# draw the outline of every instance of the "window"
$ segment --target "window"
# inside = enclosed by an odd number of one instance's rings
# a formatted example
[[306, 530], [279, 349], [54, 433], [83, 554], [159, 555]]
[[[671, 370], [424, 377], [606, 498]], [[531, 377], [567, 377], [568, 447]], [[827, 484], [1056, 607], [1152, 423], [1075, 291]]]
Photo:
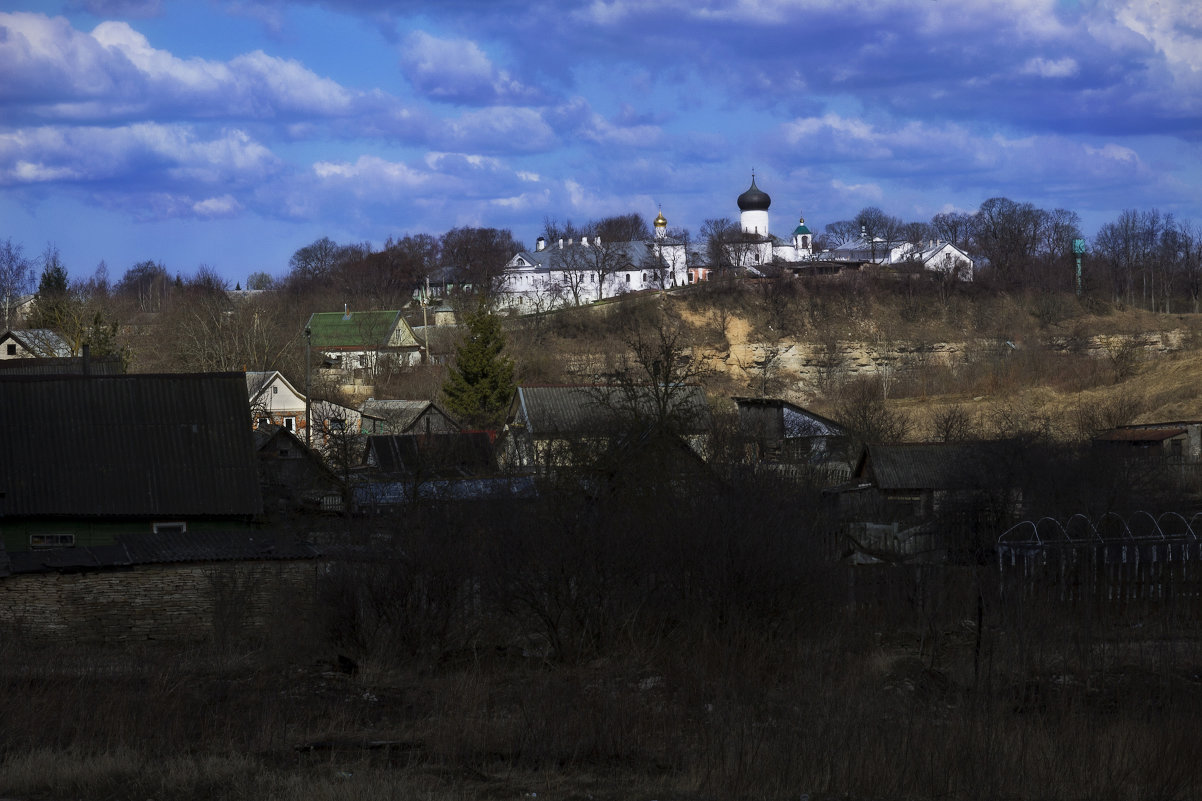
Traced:
[[173, 521], [171, 522], [156, 522], [152, 524], [153, 533], [158, 534], [186, 533], [187, 529], [187, 523], [183, 521]]
[[329, 419], [326, 421], [328, 430], [332, 432], [341, 432], [345, 431], [345, 421], [341, 419]]
[[262, 428], [270, 424], [270, 418], [262, 416], [257, 418], [256, 425], [257, 428]]
[[6, 345], [6, 351], [8, 356], [15, 356], [17, 352], [17, 348], [16, 344], [10, 344], [12, 343]]
[[290, 454], [290, 449], [280, 449], [278, 452], [278, 456], [281, 458], [289, 458]]
[[278, 394], [279, 390], [279, 386], [273, 386], [272, 389], [272, 394]]
[[626, 272], [625, 277], [625, 282], [630, 285], [631, 279], [631, 274]]
[[296, 417], [284, 417], [284, 425], [285, 429], [291, 432], [295, 430], [296, 426]]
[[61, 547], [74, 547], [75, 543], [75, 534], [35, 534], [30, 536], [30, 545], [31, 549], [56, 548]]

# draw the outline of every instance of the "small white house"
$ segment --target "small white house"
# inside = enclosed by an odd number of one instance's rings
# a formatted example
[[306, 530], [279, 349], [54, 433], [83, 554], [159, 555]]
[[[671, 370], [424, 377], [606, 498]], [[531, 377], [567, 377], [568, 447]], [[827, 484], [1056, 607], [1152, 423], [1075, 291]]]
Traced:
[[306, 425], [306, 397], [295, 389], [279, 371], [256, 371], [246, 373], [247, 388], [253, 428], [257, 429], [268, 424], [278, 425], [295, 434], [303, 430]]

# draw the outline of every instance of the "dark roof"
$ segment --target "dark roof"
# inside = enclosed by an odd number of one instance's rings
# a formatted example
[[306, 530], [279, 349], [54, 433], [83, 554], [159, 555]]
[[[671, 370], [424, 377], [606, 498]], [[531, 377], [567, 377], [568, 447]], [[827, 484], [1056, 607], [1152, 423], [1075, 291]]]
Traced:
[[8, 554], [9, 570], [12, 574], [127, 567], [136, 565], [228, 561], [316, 559], [321, 554], [311, 545], [289, 535], [234, 532], [212, 532], [198, 533], [184, 532], [167, 534], [132, 534], [119, 537], [115, 545], [36, 550]]
[[866, 447], [855, 472], [856, 477], [869, 479], [879, 488], [884, 490], [943, 489], [959, 488], [970, 483], [968, 467], [975, 462], [988, 457], [984, 443], [905, 443], [901, 444], [873, 444]]
[[427, 410], [432, 408], [453, 425], [457, 425], [452, 417], [436, 403], [426, 400], [399, 400], [370, 398], [360, 406], [360, 413], [365, 416], [387, 421], [390, 426], [401, 431], [407, 431]]
[[[739, 408], [759, 406], [784, 410], [788, 409], [797, 414], [811, 419], [820, 425], [836, 431], [838, 435], [846, 435], [846, 428], [841, 424], [805, 408], [782, 399], [759, 397], [737, 397], [731, 397]], [[786, 430], [786, 436], [814, 436], [816, 432], [803, 430], [799, 431]]]
[[402, 435], [374, 435], [368, 437], [366, 449], [368, 459], [383, 473], [424, 476], [476, 476], [495, 471], [495, 456], [489, 435], [484, 432], [462, 432], [457, 433], [408, 434]]
[[1094, 441], [1127, 442], [1160, 442], [1186, 433], [1186, 429], [1181, 427], [1169, 427], [1165, 428], [1121, 428], [1104, 432], [1094, 437]]
[[[636, 422], [646, 423], [652, 412], [652, 387], [576, 386], [530, 386], [518, 388], [510, 412], [510, 422], [524, 426], [534, 436], [547, 436], [612, 431]], [[703, 390], [697, 385], [678, 386], [672, 401], [675, 429], [680, 433], [705, 433], [712, 429], [712, 417]]]
[[0, 373], [7, 375], [117, 375], [126, 372], [121, 358], [112, 357], [92, 358], [65, 356], [67, 357], [31, 357], [0, 360]]
[[261, 513], [262, 505], [252, 442], [245, 380], [242, 373], [31, 377], [0, 375], [0, 491], [0, 515], [73, 517], [246, 516]]

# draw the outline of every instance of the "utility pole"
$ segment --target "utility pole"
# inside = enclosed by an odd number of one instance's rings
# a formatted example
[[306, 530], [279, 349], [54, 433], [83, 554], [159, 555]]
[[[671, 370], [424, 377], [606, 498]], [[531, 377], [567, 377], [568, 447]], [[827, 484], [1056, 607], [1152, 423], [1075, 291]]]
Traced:
[[305, 416], [306, 446], [311, 448], [311, 383], [310, 379], [311, 363], [311, 328], [306, 326], [304, 330], [304, 335], [306, 339], [306, 363], [305, 386]]

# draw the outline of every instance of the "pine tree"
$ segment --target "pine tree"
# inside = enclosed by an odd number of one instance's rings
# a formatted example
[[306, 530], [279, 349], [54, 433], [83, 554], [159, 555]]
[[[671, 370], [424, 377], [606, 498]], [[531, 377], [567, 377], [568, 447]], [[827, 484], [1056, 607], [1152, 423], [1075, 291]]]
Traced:
[[467, 335], [457, 348], [455, 362], [443, 387], [448, 408], [470, 425], [493, 427], [500, 425], [515, 390], [513, 361], [504, 354], [505, 339], [498, 317], [487, 308], [482, 306], [468, 313], [466, 319]]

